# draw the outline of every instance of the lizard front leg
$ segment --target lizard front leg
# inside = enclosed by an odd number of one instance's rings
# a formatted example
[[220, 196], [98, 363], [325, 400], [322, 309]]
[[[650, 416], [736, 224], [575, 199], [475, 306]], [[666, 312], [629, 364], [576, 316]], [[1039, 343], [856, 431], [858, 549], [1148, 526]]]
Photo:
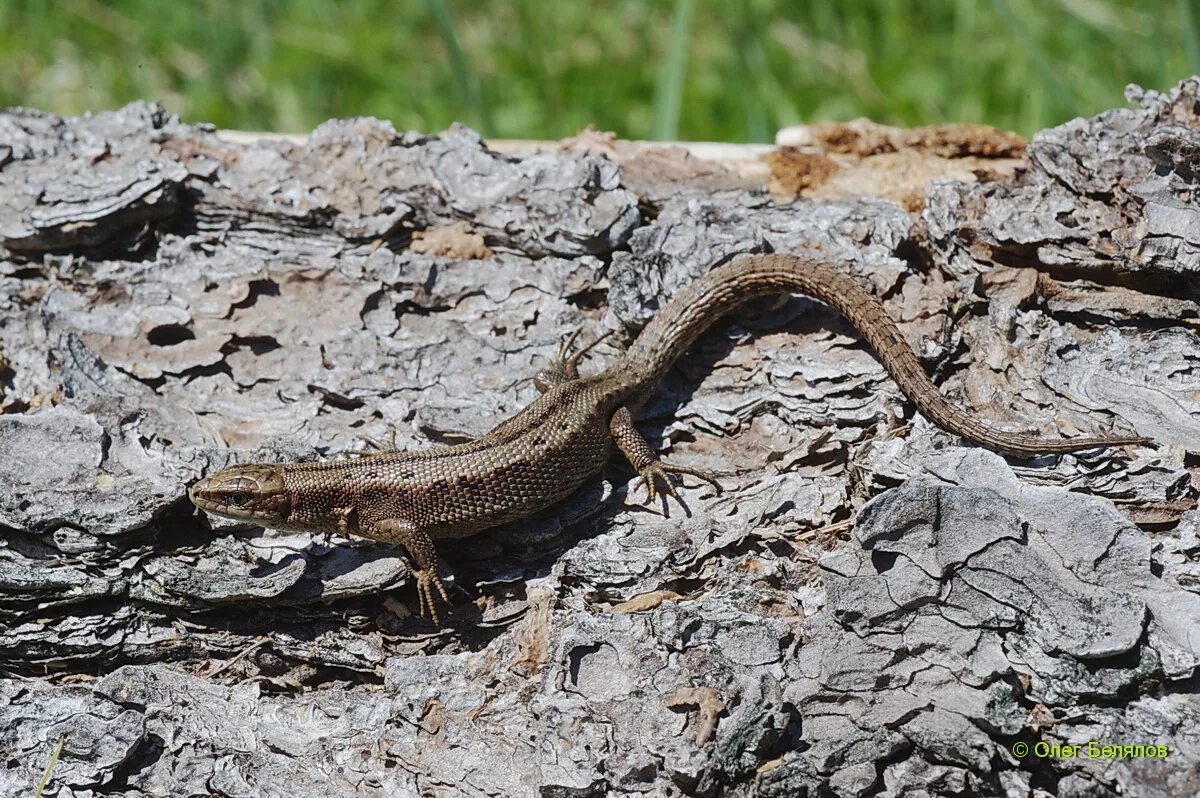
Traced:
[[419, 601], [419, 613], [424, 618], [427, 609], [434, 625], [441, 625], [436, 608], [434, 589], [445, 604], [450, 605], [450, 601], [437, 569], [437, 554], [432, 540], [426, 532], [407, 520], [399, 519], [387, 519], [373, 525], [368, 533], [371, 538], [402, 545], [408, 552], [414, 564], [413, 570]]
[[638, 473], [646, 490], [648, 498], [652, 501], [658, 496], [658, 482], [662, 483], [662, 492], [674, 498], [683, 506], [671, 478], [673, 474], [685, 474], [694, 476], [712, 485], [720, 493], [723, 489], [712, 475], [702, 470], [662, 462], [633, 424], [632, 416], [628, 408], [620, 407], [610, 421], [610, 432], [619, 449]]

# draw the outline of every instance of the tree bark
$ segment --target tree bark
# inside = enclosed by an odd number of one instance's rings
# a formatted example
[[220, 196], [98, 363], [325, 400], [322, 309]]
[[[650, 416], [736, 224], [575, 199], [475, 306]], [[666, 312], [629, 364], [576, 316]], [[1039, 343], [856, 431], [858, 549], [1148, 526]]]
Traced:
[[[901, 133], [867, 125], [818, 128], [810, 145], [772, 157], [770, 181], [674, 150], [640, 147], [589, 134], [546, 151], [499, 155], [462, 126], [435, 136], [399, 133], [373, 118], [326, 122], [304, 142], [232, 143], [146, 103], [75, 119], [15, 108], [0, 114], [0, 688], [0, 794], [30, 794], [62, 738], [46, 795], [692, 795], [1179, 795], [1200, 793], [1200, 571], [1196, 499], [1200, 482], [1200, 282], [1200, 81], [1191, 78], [1166, 95], [1130, 88], [1130, 106], [1039, 133], [1027, 147], [972, 127]], [[851, 327], [823, 305], [801, 297], [752, 309], [716, 326], [668, 376], [638, 424], [673, 462], [724, 472], [725, 493], [686, 489], [690, 514], [645, 506], [634, 475], [618, 463], [577, 496], [538, 519], [441, 547], [456, 605], [443, 630], [416, 619], [410, 574], [401, 553], [372, 543], [210, 523], [184, 497], [192, 480], [233, 462], [322, 458], [396, 431], [401, 449], [478, 437], [537, 395], [530, 378], [570, 330], [635, 332], [680, 286], [739, 252], [818, 250], [880, 295], [948, 396], [997, 427], [1059, 436], [1113, 430], [1153, 436], [1156, 446], [1031, 460], [1006, 459], [962, 443], [917, 416]], [[620, 350], [606, 341], [583, 367], [598, 370]], [[1131, 748], [1090, 758], [1087, 743]]]

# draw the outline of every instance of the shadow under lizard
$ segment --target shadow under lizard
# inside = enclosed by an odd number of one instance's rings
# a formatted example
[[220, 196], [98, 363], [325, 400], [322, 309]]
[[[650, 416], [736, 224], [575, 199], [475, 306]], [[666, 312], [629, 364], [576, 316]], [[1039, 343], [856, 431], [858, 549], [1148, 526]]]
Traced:
[[934, 423], [977, 444], [1009, 454], [1063, 453], [1093, 448], [1146, 443], [1150, 440], [1136, 435], [1053, 439], [992, 429], [943, 398], [879, 300], [849, 277], [816, 258], [789, 254], [744, 255], [705, 274], [671, 299], [612, 366], [597, 375], [579, 377], [576, 366], [585, 349], [568, 356], [566, 343], [556, 359], [534, 379], [542, 396], [479, 439], [462, 444], [412, 452], [383, 451], [352, 460], [234, 465], [195, 483], [188, 492], [194, 504], [208, 513], [274, 528], [334, 532], [403, 545], [412, 557], [421, 613], [439, 623], [435, 599], [450, 603], [438, 571], [434, 540], [468, 536], [503, 523], [530, 517], [568, 496], [603, 469], [614, 443], [637, 471], [652, 501], [660, 490], [678, 499], [670, 475], [689, 474], [716, 484], [710, 474], [660, 461], [633, 424], [633, 415], [651, 395], [667, 370], [714, 321], [745, 302], [765, 295], [802, 293], [823, 301], [841, 312], [865, 338], [906, 396]]

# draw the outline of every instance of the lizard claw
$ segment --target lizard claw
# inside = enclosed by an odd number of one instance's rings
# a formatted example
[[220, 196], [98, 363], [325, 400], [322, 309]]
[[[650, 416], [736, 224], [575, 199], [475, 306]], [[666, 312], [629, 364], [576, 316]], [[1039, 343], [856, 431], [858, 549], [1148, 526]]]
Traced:
[[365, 449], [349, 449], [330, 452], [331, 457], [368, 457], [383, 453], [393, 452], [397, 450], [396, 435], [397, 435], [395, 426], [389, 425], [389, 438], [387, 443], [362, 433], [356, 434], [356, 438], [365, 442], [369, 448]]
[[451, 604], [441, 578], [435, 571], [424, 569], [414, 572], [419, 602], [419, 613], [421, 617], [426, 617], [426, 610], [428, 610], [429, 616], [434, 624], [440, 626], [440, 619], [437, 611], [435, 597], [433, 590], [434, 588], [446, 606]]
[[356, 438], [365, 442], [373, 449], [377, 452], [397, 451], [397, 433], [395, 425], [389, 425], [388, 428], [389, 435], [387, 444], [371, 436], [361, 433], [357, 434]]
[[559, 346], [555, 360], [558, 363], [565, 364], [571, 361], [571, 351], [575, 342], [582, 332], [583, 328], [578, 327], [562, 339]]
[[613, 334], [612, 330], [606, 331], [585, 346], [572, 353], [575, 341], [582, 332], [582, 328], [578, 328], [564, 338], [560, 344], [556, 357], [534, 376], [534, 385], [543, 393], [564, 382], [578, 379], [578, 364], [586, 353]]
[[718, 494], [723, 492], [723, 488], [712, 474], [702, 470], [683, 466], [674, 465], [655, 460], [640, 470], [639, 473], [649, 501], [654, 502], [660, 495], [671, 497], [684, 506], [675, 486], [675, 478], [679, 475], [687, 475], [694, 476], [712, 485]]

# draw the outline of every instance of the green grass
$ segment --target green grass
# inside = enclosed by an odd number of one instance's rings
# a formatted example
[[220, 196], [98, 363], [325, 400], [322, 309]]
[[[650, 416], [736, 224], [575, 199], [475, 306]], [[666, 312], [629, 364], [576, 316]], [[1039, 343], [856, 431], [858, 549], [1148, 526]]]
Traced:
[[0, 104], [31, 106], [66, 114], [111, 108], [134, 99], [157, 99], [186, 120], [252, 130], [306, 131], [330, 116], [372, 115], [393, 120], [398, 127], [435, 131], [458, 119], [494, 137], [553, 138], [572, 134], [589, 122], [627, 137], [767, 142], [782, 124], [864, 117], [910, 126], [950, 121], [983, 122], [1025, 133], [1121, 104], [1125, 83], [1163, 89], [1200, 70], [1200, 0], [869, 0], [834, 2], [767, 0], [511, 0], [194, 0], [185, 3], [156, 0], [0, 0]]

